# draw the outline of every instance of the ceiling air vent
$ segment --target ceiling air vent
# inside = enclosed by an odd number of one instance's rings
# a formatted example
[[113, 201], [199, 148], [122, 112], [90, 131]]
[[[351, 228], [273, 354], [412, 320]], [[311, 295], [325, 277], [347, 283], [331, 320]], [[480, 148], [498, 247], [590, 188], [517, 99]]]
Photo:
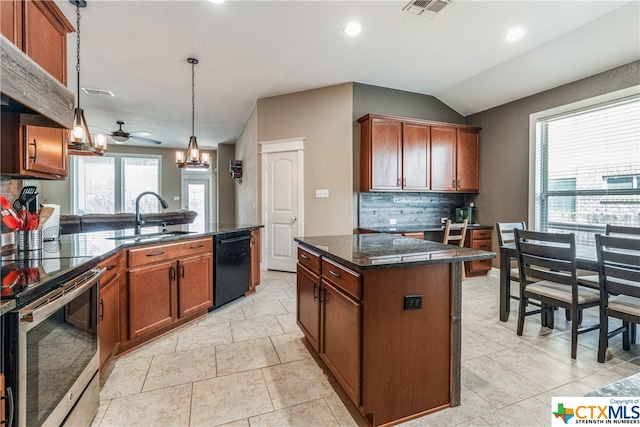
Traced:
[[403, 9], [404, 11], [408, 11], [417, 15], [421, 16], [432, 17], [442, 10], [446, 6], [453, 0], [411, 0]]
[[85, 88], [83, 87], [82, 89], [85, 93], [93, 95], [112, 96], [113, 98], [114, 94], [109, 90], [99, 89], [89, 88]]

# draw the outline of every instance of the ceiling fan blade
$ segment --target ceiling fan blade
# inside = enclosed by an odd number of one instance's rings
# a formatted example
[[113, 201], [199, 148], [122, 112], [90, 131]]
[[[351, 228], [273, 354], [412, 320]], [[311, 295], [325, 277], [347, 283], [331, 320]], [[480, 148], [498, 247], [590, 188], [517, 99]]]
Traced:
[[156, 140], [151, 139], [137, 136], [134, 136], [130, 134], [130, 138], [138, 141], [156, 144], [161, 144], [161, 142]]
[[151, 136], [151, 133], [147, 131], [134, 131], [132, 132], [128, 132], [130, 137], [144, 137]]

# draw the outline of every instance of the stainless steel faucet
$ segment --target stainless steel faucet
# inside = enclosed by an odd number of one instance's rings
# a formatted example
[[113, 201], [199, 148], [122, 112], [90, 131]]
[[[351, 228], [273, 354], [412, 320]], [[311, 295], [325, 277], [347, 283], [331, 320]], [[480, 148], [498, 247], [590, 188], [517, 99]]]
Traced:
[[149, 190], [138, 195], [135, 202], [135, 215], [134, 234], [141, 234], [141, 227], [144, 222], [142, 219], [139, 206], [139, 202], [142, 197], [146, 195], [152, 195], [156, 197], [160, 202], [163, 209], [168, 209], [168, 203], [158, 194]]

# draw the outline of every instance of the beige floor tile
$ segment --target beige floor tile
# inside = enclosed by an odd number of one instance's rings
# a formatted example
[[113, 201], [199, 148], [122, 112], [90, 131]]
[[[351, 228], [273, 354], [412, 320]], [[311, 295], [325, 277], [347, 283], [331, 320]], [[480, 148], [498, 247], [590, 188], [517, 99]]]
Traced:
[[313, 359], [304, 359], [306, 360], [297, 361], [279, 365], [263, 369], [264, 376], [269, 389], [275, 410], [287, 407], [317, 399], [323, 398], [335, 393], [324, 374]]
[[462, 362], [461, 383], [477, 394], [486, 401], [498, 408], [504, 407], [518, 401], [523, 400], [543, 392], [545, 388], [528, 380], [512, 371], [500, 364], [491, 360], [487, 355], [470, 359]]
[[231, 333], [231, 329], [229, 323], [224, 323], [220, 324], [216, 324], [192, 327], [180, 330], [179, 333], [176, 351], [186, 351], [204, 347], [207, 348], [212, 347], [216, 345], [230, 343], [233, 341]]
[[274, 316], [270, 316], [256, 319], [251, 319], [241, 322], [235, 322], [231, 323], [231, 331], [233, 335], [233, 342], [237, 342], [276, 335], [284, 334], [284, 331]]
[[276, 318], [282, 328], [286, 334], [294, 334], [301, 333], [301, 331], [297, 324], [296, 314], [288, 313], [290, 314], [285, 314], [277, 315]]
[[274, 410], [265, 381], [261, 370], [254, 370], [193, 383], [191, 414], [191, 426], [215, 426], [244, 419]]
[[249, 420], [251, 427], [262, 427], [283, 426], [297, 427], [320, 426], [327, 427], [336, 426], [340, 426], [326, 402], [322, 399], [318, 399], [313, 401], [282, 409], [255, 417], [251, 417]]
[[356, 422], [343, 402], [337, 394], [334, 393], [324, 398], [325, 401], [331, 410], [339, 425], [343, 427], [357, 427], [358, 423]]
[[492, 426], [498, 426], [511, 427], [515, 426], [528, 427], [546, 426], [551, 424], [551, 405], [542, 403], [534, 398], [524, 400], [486, 414], [482, 415], [482, 419]]
[[250, 427], [249, 420], [248, 418], [229, 423], [223, 424], [217, 427]]
[[115, 365], [102, 389], [100, 393], [100, 399], [111, 399], [134, 394], [141, 392], [148, 370], [153, 357], [147, 357], [145, 358], [119, 358], [115, 361]]
[[100, 427], [120, 427], [124, 426], [131, 427], [137, 426], [144, 427], [152, 426], [157, 427], [164, 426], [171, 427], [188, 425], [191, 399], [191, 383], [119, 398], [112, 400], [102, 420]]
[[289, 299], [280, 300], [280, 302], [285, 308], [288, 313], [292, 313], [295, 314], [297, 309], [296, 302], [295, 298], [287, 298]]
[[287, 313], [285, 307], [281, 304], [279, 300], [265, 299], [255, 302], [250, 303], [252, 304], [245, 304], [241, 307], [246, 319], [252, 319], [283, 314]]
[[302, 341], [304, 335], [300, 332], [300, 333], [280, 335], [270, 337], [281, 363], [286, 363], [298, 360], [313, 358]]
[[207, 316], [198, 320], [198, 326], [206, 326], [214, 324], [235, 322], [245, 320], [244, 313], [242, 310], [242, 305], [238, 299], [229, 303], [224, 306], [209, 312]]
[[463, 333], [462, 336], [462, 350], [461, 359], [464, 360], [480, 356], [489, 355], [500, 350], [495, 348], [495, 345], [493, 346], [488, 345], [481, 341], [471, 337], [470, 335]]
[[216, 377], [216, 351], [215, 347], [203, 348], [187, 351], [161, 355], [154, 357], [152, 361], [143, 387], [143, 391], [148, 391], [183, 384], [192, 383], [190, 382]]
[[272, 343], [268, 336], [254, 340], [216, 346], [217, 368], [218, 376], [222, 376], [279, 364], [280, 360]]
[[145, 358], [164, 354], [173, 353], [176, 349], [179, 332], [177, 330], [169, 333], [131, 351], [120, 357], [125, 358]]

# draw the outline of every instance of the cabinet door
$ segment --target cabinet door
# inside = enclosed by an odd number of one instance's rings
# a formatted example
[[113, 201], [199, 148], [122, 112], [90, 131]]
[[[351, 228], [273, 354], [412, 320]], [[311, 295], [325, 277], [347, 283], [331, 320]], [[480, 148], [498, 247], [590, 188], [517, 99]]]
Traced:
[[213, 305], [212, 255], [210, 253], [183, 259], [178, 262], [179, 279], [178, 292], [178, 317], [181, 318], [199, 311], [207, 309]]
[[129, 316], [129, 338], [134, 339], [148, 334], [173, 322], [176, 318], [176, 262], [167, 262], [134, 270], [128, 272]]
[[325, 362], [355, 404], [360, 404], [361, 358], [361, 335], [360, 331], [361, 319], [361, 305], [353, 299], [346, 296], [328, 282], [322, 279], [322, 342], [321, 357]]
[[309, 342], [316, 351], [320, 352], [320, 306], [319, 302], [320, 282], [320, 277], [303, 266], [297, 263], [297, 323], [304, 333]]
[[50, 2], [27, 0], [25, 4], [23, 51], [50, 74], [66, 85], [66, 33], [74, 30], [54, 2]]
[[250, 293], [251, 291], [255, 292], [255, 288], [260, 284], [260, 262], [261, 250], [260, 229], [255, 229], [251, 231], [251, 270]]
[[24, 134], [23, 147], [25, 154], [24, 158], [25, 162], [24, 168], [28, 171], [40, 172], [53, 175], [51, 177], [63, 178], [67, 176], [67, 157], [66, 130], [62, 129], [33, 126], [24, 126]]
[[430, 189], [430, 126], [403, 123], [402, 151], [403, 183], [403, 190], [418, 190], [422, 191]]
[[119, 343], [120, 316], [119, 305], [120, 296], [119, 292], [120, 288], [120, 274], [117, 274], [104, 284], [100, 284], [99, 330], [100, 362], [100, 369], [103, 370], [117, 350]]
[[22, 49], [22, 17], [23, 3], [19, 1], [9, 1], [5, 0], [0, 2], [0, 33], [19, 48]]
[[431, 189], [435, 191], [456, 191], [456, 128], [452, 127], [438, 126], [431, 126]]
[[402, 133], [402, 126], [401, 122], [390, 120], [372, 119], [370, 149], [371, 147], [371, 190], [397, 190], [401, 189]]
[[457, 190], [465, 192], [479, 192], [479, 132], [474, 130], [458, 129], [457, 138], [457, 163], [456, 167], [457, 173]]

